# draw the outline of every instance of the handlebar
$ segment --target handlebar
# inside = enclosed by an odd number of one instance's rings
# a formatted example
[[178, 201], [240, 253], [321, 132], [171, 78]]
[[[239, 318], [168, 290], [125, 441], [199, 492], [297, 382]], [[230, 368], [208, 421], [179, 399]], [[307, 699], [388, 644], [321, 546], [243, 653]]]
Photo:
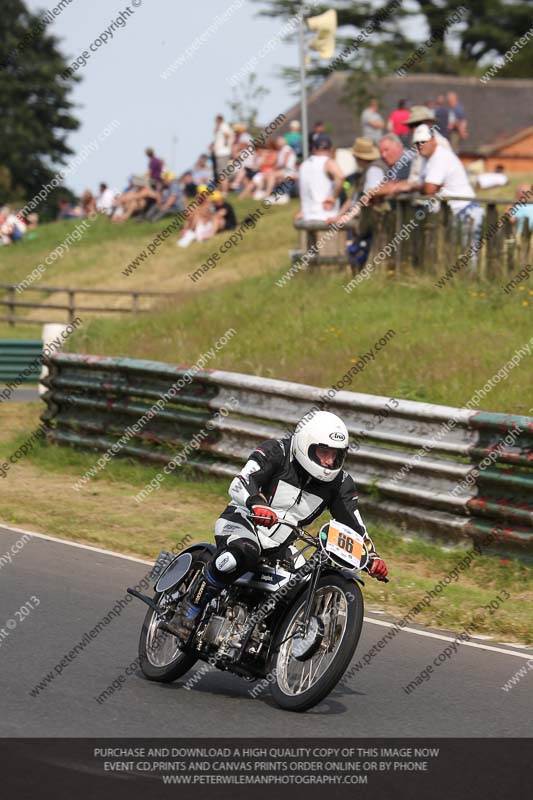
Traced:
[[[298, 525], [287, 520], [279, 519], [279, 524], [282, 524], [290, 528], [298, 534], [301, 539], [309, 541], [309, 540], [318, 547], [320, 546], [319, 537], [315, 535]], [[250, 513], [249, 519], [256, 524], [255, 520], [260, 520], [262, 519]], [[380, 582], [388, 583], [390, 579], [385, 578]], [[373, 546], [372, 539], [366, 534], [367, 537]], [[370, 574], [370, 573], [366, 566], [362, 568]]]

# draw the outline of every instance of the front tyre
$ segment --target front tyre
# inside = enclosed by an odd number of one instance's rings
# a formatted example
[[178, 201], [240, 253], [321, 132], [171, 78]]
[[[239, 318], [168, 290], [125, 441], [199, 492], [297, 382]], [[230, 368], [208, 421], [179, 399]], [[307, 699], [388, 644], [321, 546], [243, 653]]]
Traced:
[[364, 606], [361, 590], [356, 582], [345, 579], [342, 575], [334, 573], [322, 576], [318, 582], [312, 610], [313, 623], [309, 628], [314, 632], [315, 642], [306, 645], [298, 636], [298, 624], [303, 617], [306, 596], [300, 596], [289, 612], [277, 635], [274, 655], [270, 663], [270, 669], [276, 678], [270, 689], [274, 700], [283, 709], [301, 712], [313, 707], [332, 691], [349, 665], [360, 637], [363, 622]]

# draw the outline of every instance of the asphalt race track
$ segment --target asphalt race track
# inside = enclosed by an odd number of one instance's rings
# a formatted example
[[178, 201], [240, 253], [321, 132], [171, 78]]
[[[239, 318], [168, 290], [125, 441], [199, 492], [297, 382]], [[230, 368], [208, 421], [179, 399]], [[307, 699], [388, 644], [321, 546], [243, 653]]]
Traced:
[[[126, 588], [145, 576], [150, 567], [141, 562], [33, 536], [9, 561], [1, 559], [23, 534], [0, 527], [0, 683], [2, 702], [0, 729], [1, 737], [228, 736], [401, 737], [405, 736], [462, 737], [518, 737], [531, 735], [533, 669], [508, 693], [500, 687], [533, 657], [533, 649], [522, 649], [492, 641], [473, 640], [484, 647], [501, 648], [504, 652], [461, 645], [456, 655], [434, 671], [430, 680], [408, 695], [402, 689], [450, 643], [417, 626], [417, 633], [401, 632], [361, 671], [314, 709], [304, 714], [292, 714], [276, 708], [267, 691], [254, 700], [247, 692], [253, 685], [230, 675], [210, 670], [191, 690], [182, 688], [185, 681], [202, 665], [200, 661], [184, 679], [168, 686], [149, 682], [136, 673], [102, 704], [95, 700], [137, 656], [137, 641], [146, 606], [134, 600], [93, 639], [35, 698], [29, 693], [124, 595]], [[374, 614], [368, 617], [355, 658], [360, 658], [386, 632], [387, 617]], [[25, 618], [16, 612], [28, 602], [35, 606]]]
[[[6, 401], [9, 402], [31, 402], [39, 399], [39, 394], [37, 388], [16, 388]], [[0, 385], [0, 391], [6, 387]]]

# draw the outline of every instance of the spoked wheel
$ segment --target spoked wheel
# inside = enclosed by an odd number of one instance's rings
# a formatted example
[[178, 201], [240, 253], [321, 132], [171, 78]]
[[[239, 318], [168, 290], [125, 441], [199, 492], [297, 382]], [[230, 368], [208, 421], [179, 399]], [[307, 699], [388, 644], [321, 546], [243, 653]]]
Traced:
[[305, 598], [300, 598], [290, 611], [278, 634], [274, 656], [269, 666], [276, 677], [271, 689], [276, 704], [287, 710], [304, 711], [314, 706], [332, 691], [349, 665], [359, 639], [362, 627], [364, 607], [361, 591], [358, 584], [347, 580], [340, 575], [326, 575], [319, 580], [314, 600], [311, 619], [305, 636], [302, 636], [301, 624], [305, 607]]
[[[149, 609], [145, 617], [139, 641], [139, 659], [141, 670], [147, 679], [160, 682], [172, 682], [186, 673], [197, 662], [197, 657], [189, 651], [184, 651], [180, 640], [169, 632], [163, 630], [158, 626], [159, 618], [153, 610]], [[195, 555], [189, 571], [184, 581], [183, 592], [183, 597], [204, 563], [209, 559], [209, 553], [200, 552]], [[156, 593], [153, 598], [158, 605], [164, 607], [168, 605], [170, 611], [165, 617], [167, 621], [171, 621], [176, 609], [175, 605], [168, 604], [169, 598], [167, 593]]]

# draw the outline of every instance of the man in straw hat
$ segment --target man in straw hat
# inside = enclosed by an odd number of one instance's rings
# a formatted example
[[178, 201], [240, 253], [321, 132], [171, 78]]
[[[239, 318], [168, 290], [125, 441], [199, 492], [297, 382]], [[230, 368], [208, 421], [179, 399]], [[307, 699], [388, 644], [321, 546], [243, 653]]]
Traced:
[[[359, 137], [355, 140], [352, 150], [357, 162], [359, 172], [352, 196], [347, 199], [340, 210], [339, 214], [332, 221], [344, 223], [350, 219], [359, 216], [362, 206], [370, 203], [373, 193], [377, 191], [384, 181], [384, 164], [380, 160], [380, 151], [371, 140], [365, 137]], [[357, 232], [354, 231], [352, 240], [347, 243], [347, 250], [351, 266], [362, 268], [367, 261], [372, 237], [372, 232], [367, 223], [364, 227], [359, 223]]]
[[384, 164], [380, 160], [380, 152], [377, 146], [367, 137], [359, 137], [355, 139], [352, 151], [357, 161], [358, 171], [357, 178], [352, 195], [344, 203], [336, 217], [330, 218], [328, 222], [337, 222], [348, 212], [353, 210], [351, 217], [357, 216], [362, 204], [367, 205], [373, 192], [377, 190], [384, 180]]

